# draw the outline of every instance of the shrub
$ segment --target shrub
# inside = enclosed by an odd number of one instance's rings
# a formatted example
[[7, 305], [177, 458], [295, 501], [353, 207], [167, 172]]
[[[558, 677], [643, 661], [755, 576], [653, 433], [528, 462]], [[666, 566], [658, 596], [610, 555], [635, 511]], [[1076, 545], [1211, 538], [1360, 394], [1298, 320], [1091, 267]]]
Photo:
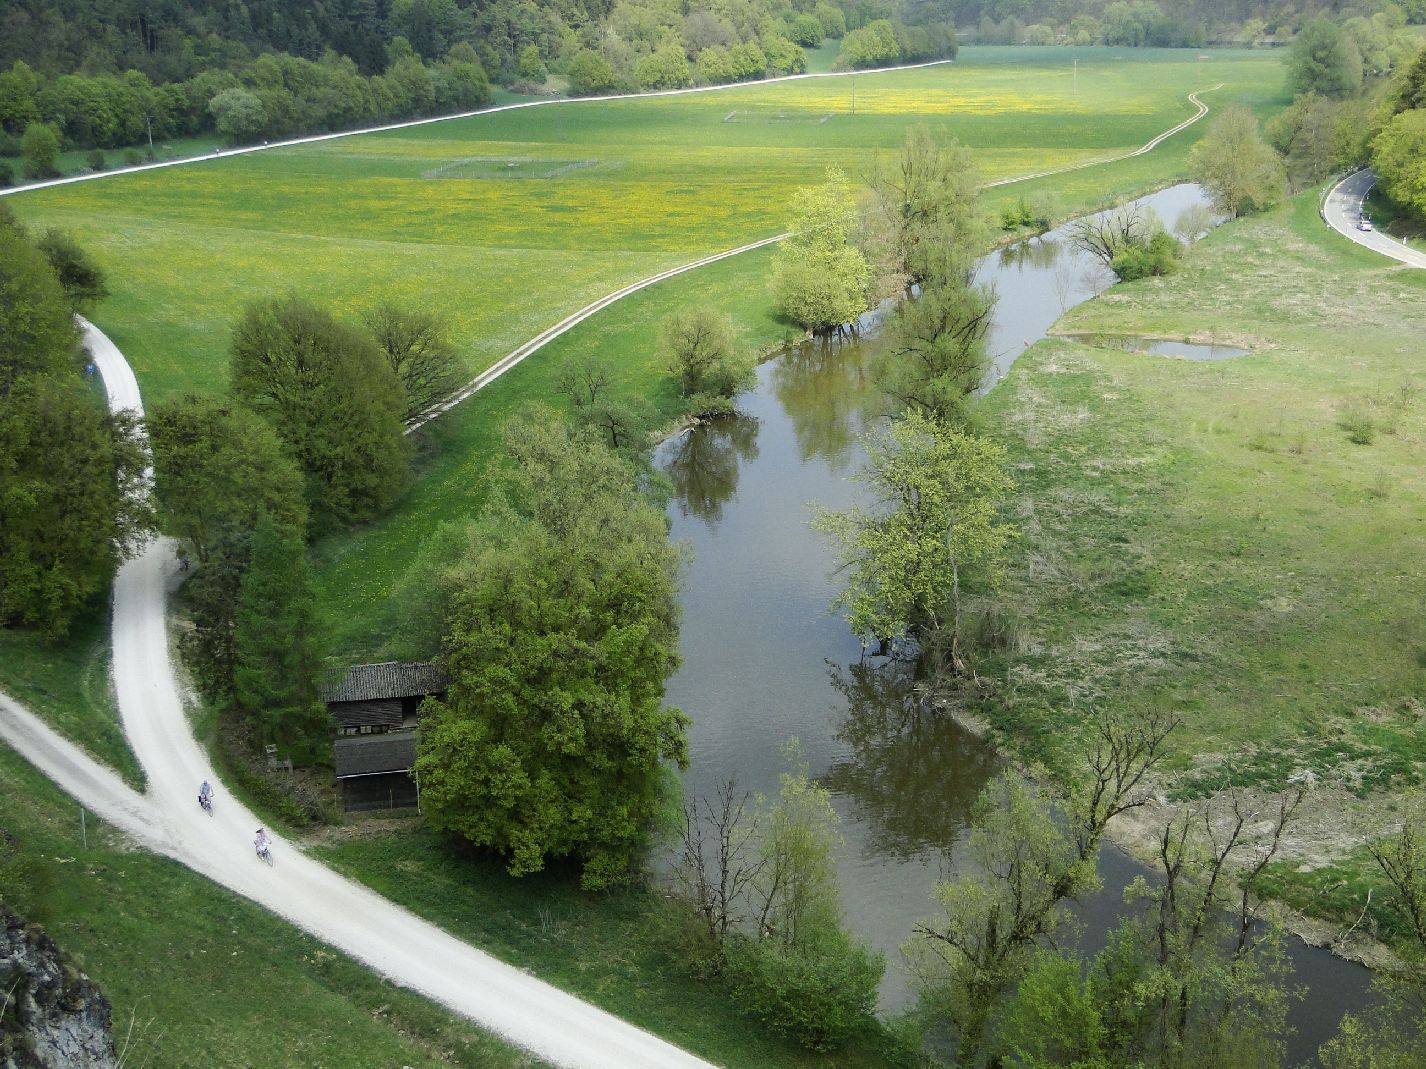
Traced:
[[128, 167], [138, 166], [142, 161], [142, 157], [138, 150], [133, 148], [125, 149], [122, 156], [122, 162], [123, 166]]
[[821, 43], [824, 35], [823, 25], [815, 15], [808, 13], [804, 13], [795, 19], [789, 31], [790, 40], [803, 47], [815, 47]]
[[23, 174], [28, 179], [35, 180], [58, 176], [55, 165], [60, 149], [59, 138], [53, 127], [42, 123], [31, 123], [26, 128], [21, 140], [21, 148], [23, 159]]
[[0, 160], [0, 188], [7, 187], [13, 184], [14, 178], [13, 168], [8, 160]]
[[103, 151], [97, 148], [90, 151], [86, 157], [86, 162], [92, 171], [103, 171], [106, 167], [106, 158]]
[[1375, 422], [1371, 416], [1354, 404], [1343, 408], [1338, 417], [1338, 424], [1347, 434], [1349, 442], [1360, 445], [1370, 445], [1374, 441], [1377, 430]]
[[575, 55], [568, 68], [567, 73], [574, 91], [580, 95], [595, 95], [609, 92], [616, 87], [617, 81], [613, 67], [603, 55], [589, 49], [584, 49]]
[[1172, 274], [1177, 268], [1181, 247], [1175, 239], [1164, 231], [1157, 231], [1146, 244], [1132, 243], [1125, 245], [1114, 257], [1109, 266], [1121, 281], [1131, 281], [1147, 277]]
[[774, 939], [733, 938], [728, 944], [726, 967], [739, 1011], [764, 1023], [769, 1029], [815, 1051], [828, 1051], [841, 1043], [872, 1015], [884, 963], [881, 957], [833, 928], [816, 945], [804, 948], [790, 947]]

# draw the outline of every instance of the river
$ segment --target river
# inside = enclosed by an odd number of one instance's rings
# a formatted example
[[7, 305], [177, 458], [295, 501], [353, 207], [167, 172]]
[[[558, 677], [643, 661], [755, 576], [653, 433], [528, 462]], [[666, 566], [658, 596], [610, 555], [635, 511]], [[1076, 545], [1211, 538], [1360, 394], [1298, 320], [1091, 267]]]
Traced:
[[[897, 949], [930, 912], [934, 884], [959, 864], [971, 804], [1001, 763], [995, 751], [943, 716], [914, 715], [905, 667], [863, 660], [859, 642], [829, 606], [841, 587], [827, 542], [808, 526], [810, 503], [843, 509], [855, 499], [850, 477], [864, 460], [856, 438], [886, 412], [866, 373], [874, 339], [860, 344], [803, 344], [758, 367], [757, 387], [739, 398], [740, 418], [699, 427], [662, 445], [657, 461], [675, 483], [671, 537], [687, 542], [695, 553], [683, 588], [682, 669], [670, 680], [668, 698], [691, 715], [686, 797], [712, 796], [730, 776], [744, 789], [775, 795], [787, 738], [796, 736], [814, 777], [828, 788], [842, 821], [839, 872], [847, 922], [864, 940], [888, 955], [880, 1008], [890, 1014], [908, 1006], [910, 992]], [[1061, 231], [990, 254], [982, 262], [978, 277], [995, 285], [999, 298], [988, 347], [993, 359], [986, 386], [991, 389], [1027, 345], [1041, 338], [1066, 309], [1097, 294], [1110, 280], [1083, 256], [1067, 249]], [[1291, 1011], [1290, 1059], [1306, 1060], [1335, 1029], [1342, 1012], [1366, 1004], [1369, 972], [1295, 941], [1290, 952], [1306, 994]], [[1090, 942], [1123, 912], [1121, 891], [1143, 868], [1116, 849], [1106, 847], [1099, 862], [1105, 888], [1080, 908]], [[1203, 197], [1196, 186], [1177, 186], [1144, 199], [1168, 222]]]

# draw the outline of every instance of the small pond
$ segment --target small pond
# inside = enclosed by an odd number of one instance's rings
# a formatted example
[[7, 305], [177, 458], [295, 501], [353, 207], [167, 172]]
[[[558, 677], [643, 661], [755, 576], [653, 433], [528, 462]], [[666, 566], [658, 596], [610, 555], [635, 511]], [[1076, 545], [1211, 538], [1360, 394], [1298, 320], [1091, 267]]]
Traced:
[[[744, 789], [775, 795], [787, 738], [797, 736], [813, 775], [829, 789], [843, 822], [839, 872], [849, 926], [889, 958], [880, 1004], [887, 1013], [906, 1007], [910, 992], [897, 949], [930, 910], [935, 882], [964, 862], [962, 846], [972, 801], [999, 766], [998, 754], [947, 717], [919, 714], [909, 667], [866, 658], [844, 621], [828, 609], [840, 586], [826, 542], [808, 527], [809, 503], [840, 509], [854, 500], [850, 477], [864, 461], [856, 437], [886, 413], [866, 371], [875, 339], [856, 344], [805, 343], [758, 367], [757, 387], [738, 400], [743, 418], [701, 426], [662, 445], [657, 460], [675, 484], [671, 533], [695, 552], [683, 591], [682, 668], [670, 681], [668, 699], [692, 715], [686, 797], [713, 796], [730, 776]], [[1110, 280], [1063, 244], [1064, 233], [1057, 232], [987, 256], [979, 274], [999, 292], [987, 389], [1069, 308], [1098, 293]], [[1293, 1059], [1307, 1058], [1334, 1029], [1342, 1011], [1363, 1004], [1369, 973], [1299, 943], [1292, 948], [1299, 982], [1310, 994], [1294, 1011]], [[1080, 908], [1090, 942], [1123, 911], [1121, 891], [1143, 868], [1109, 847], [1099, 859], [1106, 888]], [[1146, 198], [1167, 223], [1203, 196], [1195, 186], [1179, 186]]]
[[1213, 343], [1207, 344], [1120, 335], [1069, 333], [1061, 336], [1069, 340], [1102, 348], [1115, 348], [1137, 353], [1198, 361], [1212, 361], [1232, 359], [1251, 355], [1253, 350]]

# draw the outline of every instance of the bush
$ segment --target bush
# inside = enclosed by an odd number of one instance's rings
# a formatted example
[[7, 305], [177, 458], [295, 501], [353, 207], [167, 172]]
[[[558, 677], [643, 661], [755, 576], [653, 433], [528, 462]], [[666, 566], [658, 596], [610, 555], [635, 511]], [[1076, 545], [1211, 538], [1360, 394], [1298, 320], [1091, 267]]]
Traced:
[[105, 170], [106, 166], [106, 158], [104, 152], [99, 149], [93, 149], [86, 155], [86, 162], [90, 169], [97, 172]]
[[617, 86], [617, 80], [613, 67], [602, 54], [585, 48], [577, 54], [570, 63], [567, 73], [575, 93], [581, 95], [595, 95], [610, 92]]
[[1146, 244], [1132, 243], [1125, 245], [1112, 259], [1110, 267], [1121, 281], [1132, 281], [1146, 277], [1169, 275], [1177, 269], [1181, 246], [1171, 235], [1164, 231], [1158, 231]]
[[789, 31], [790, 40], [803, 47], [815, 47], [821, 43], [824, 33], [822, 24], [814, 14], [804, 13], [795, 19]]
[[26, 128], [21, 140], [21, 148], [23, 159], [23, 172], [26, 179], [36, 180], [57, 176], [58, 172], [55, 165], [60, 149], [59, 137], [53, 127], [42, 123], [31, 123]]
[[1338, 424], [1347, 434], [1349, 442], [1360, 445], [1370, 445], [1375, 439], [1377, 428], [1374, 420], [1369, 414], [1352, 404], [1339, 413]]
[[138, 150], [133, 148], [125, 149], [122, 156], [122, 162], [123, 166], [128, 167], [138, 166], [142, 161], [142, 157]]
[[0, 188], [7, 187], [13, 184], [14, 178], [13, 168], [7, 160], [0, 159]]
[[826, 1051], [838, 1046], [872, 1015], [884, 964], [883, 958], [834, 929], [817, 945], [804, 949], [790, 948], [772, 939], [758, 940], [743, 936], [731, 939], [727, 947], [727, 970], [735, 1002], [741, 1013], [763, 1022], [770, 1030], [814, 1051]]

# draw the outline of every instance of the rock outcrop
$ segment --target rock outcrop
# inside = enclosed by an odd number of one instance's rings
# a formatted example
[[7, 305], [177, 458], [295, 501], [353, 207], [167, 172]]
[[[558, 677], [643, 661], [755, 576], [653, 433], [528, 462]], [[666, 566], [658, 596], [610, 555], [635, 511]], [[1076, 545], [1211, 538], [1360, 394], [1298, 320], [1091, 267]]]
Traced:
[[64, 960], [54, 941], [40, 928], [29, 924], [0, 904], [0, 1003], [5, 1007], [0, 1017], [0, 1069], [117, 1069], [118, 1063], [111, 1031], [111, 1008], [96, 984]]

